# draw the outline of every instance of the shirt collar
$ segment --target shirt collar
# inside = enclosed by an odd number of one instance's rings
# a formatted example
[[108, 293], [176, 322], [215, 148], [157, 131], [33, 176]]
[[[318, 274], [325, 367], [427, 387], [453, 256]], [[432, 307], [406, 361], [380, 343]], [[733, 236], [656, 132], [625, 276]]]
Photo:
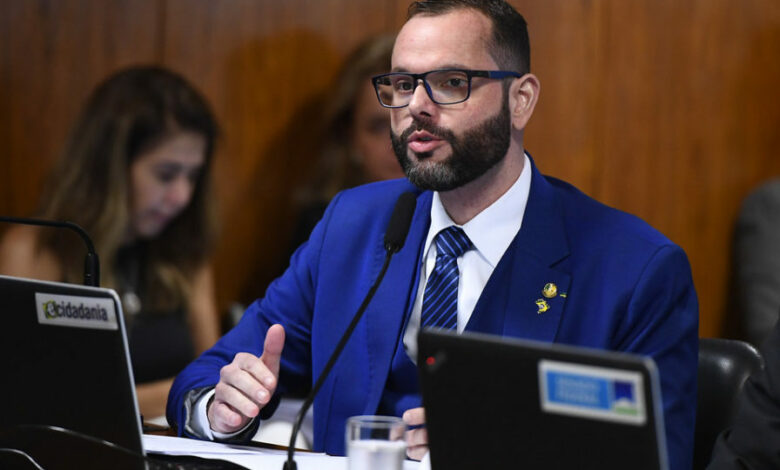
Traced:
[[[525, 154], [523, 169], [517, 180], [500, 198], [461, 227], [472, 242], [475, 248], [494, 269], [506, 250], [520, 229], [530, 191], [531, 177], [531, 166], [529, 158]], [[428, 253], [434, 238], [441, 230], [455, 224], [449, 216], [443, 206], [438, 192], [434, 192], [431, 207], [431, 222], [426, 241], [424, 253]]]

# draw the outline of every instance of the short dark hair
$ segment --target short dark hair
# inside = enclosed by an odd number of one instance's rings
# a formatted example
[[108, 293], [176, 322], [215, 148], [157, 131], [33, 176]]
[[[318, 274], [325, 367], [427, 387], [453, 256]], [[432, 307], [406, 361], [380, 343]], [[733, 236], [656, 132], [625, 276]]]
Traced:
[[431, 0], [427, 1], [415, 1], [408, 8], [408, 19], [418, 15], [436, 16], [460, 9], [473, 9], [483, 14], [492, 22], [492, 36], [488, 44], [488, 49], [492, 57], [502, 69], [514, 71], [523, 74], [530, 72], [530, 45], [526, 22], [522, 15], [504, 0]]

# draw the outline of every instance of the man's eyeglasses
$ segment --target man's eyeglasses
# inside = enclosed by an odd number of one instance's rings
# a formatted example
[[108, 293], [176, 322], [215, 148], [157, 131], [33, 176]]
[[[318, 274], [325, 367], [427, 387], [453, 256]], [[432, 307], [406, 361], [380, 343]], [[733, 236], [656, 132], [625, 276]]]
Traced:
[[383, 74], [372, 77], [372, 82], [381, 105], [388, 108], [401, 108], [407, 106], [410, 102], [417, 86], [421, 80], [428, 95], [433, 102], [442, 105], [454, 104], [466, 101], [470, 97], [472, 78], [477, 77], [492, 79], [502, 79], [510, 77], [521, 78], [519, 73], [508, 71], [493, 71], [450, 69], [430, 71], [418, 74], [406, 73], [391, 73]]

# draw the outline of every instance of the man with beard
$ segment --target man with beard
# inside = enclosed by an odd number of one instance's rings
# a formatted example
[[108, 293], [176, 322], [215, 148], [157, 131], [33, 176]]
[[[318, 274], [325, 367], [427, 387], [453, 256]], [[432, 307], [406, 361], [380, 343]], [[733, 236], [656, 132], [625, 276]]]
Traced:
[[[523, 148], [523, 133], [538, 98], [539, 82], [531, 72], [526, 21], [502, 0], [447, 0], [414, 3], [393, 49], [392, 72], [372, 78], [381, 105], [392, 108], [392, 142], [408, 179], [377, 183], [349, 190], [335, 197], [307, 243], [293, 255], [289, 269], [246, 312], [239, 325], [179, 375], [169, 398], [168, 418], [181, 434], [213, 439], [246, 439], [272, 410], [280, 394], [311, 387], [378, 273], [384, 258], [383, 237], [394, 203], [402, 192], [415, 191], [417, 203], [406, 243], [390, 263], [387, 275], [314, 403], [314, 450], [344, 454], [344, 422], [349, 416], [364, 414], [402, 415], [412, 426], [424, 423], [416, 375], [416, 335], [421, 327], [434, 326], [629, 352], [653, 357], [660, 371], [669, 459], [673, 470], [691, 467], [696, 389], [698, 307], [687, 258], [681, 249], [639, 219], [597, 203], [566, 183], [541, 175]], [[417, 428], [407, 434], [410, 457], [420, 458], [426, 450], [425, 428]]]

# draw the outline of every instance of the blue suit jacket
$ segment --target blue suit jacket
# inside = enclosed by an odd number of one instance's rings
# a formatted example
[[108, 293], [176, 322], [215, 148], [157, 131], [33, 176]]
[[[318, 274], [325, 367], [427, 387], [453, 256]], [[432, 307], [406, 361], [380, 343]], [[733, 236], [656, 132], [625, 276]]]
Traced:
[[[695, 413], [698, 336], [698, 305], [685, 252], [641, 220], [598, 203], [564, 182], [543, 176], [533, 167], [531, 188], [522, 227], [494, 271], [477, 304], [467, 330], [643, 354], [653, 357], [660, 371], [670, 461], [673, 469], [687, 469], [691, 466]], [[316, 379], [380, 270], [384, 259], [383, 235], [396, 199], [404, 190], [417, 192], [417, 206], [405, 246], [392, 260], [384, 280], [327, 381], [314, 402], [314, 449], [334, 454], [344, 454], [344, 422], [348, 416], [376, 413], [385, 386], [394, 352], [416, 294], [422, 250], [430, 222], [431, 192], [420, 192], [404, 179], [362, 186], [337, 195], [307, 242], [293, 255], [290, 266], [246, 312], [239, 324], [177, 377], [168, 402], [168, 420], [183, 431], [185, 415], [183, 398], [188, 390], [217, 384], [220, 370], [240, 350], [261, 355], [266, 329], [275, 322], [284, 325], [286, 332], [278, 393], [307, 388]], [[548, 300], [549, 310], [539, 315], [536, 301], [546, 283], [555, 283], [562, 294]]]

